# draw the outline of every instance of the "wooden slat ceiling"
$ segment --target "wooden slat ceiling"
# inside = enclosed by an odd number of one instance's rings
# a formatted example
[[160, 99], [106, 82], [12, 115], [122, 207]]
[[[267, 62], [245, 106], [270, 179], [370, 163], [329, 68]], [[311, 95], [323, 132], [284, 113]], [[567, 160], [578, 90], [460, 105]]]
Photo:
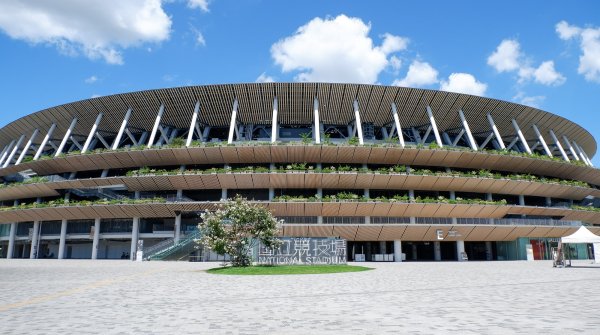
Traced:
[[108, 134], [117, 132], [122, 119], [129, 107], [133, 109], [130, 126], [147, 130], [151, 130], [161, 103], [166, 107], [161, 123], [179, 128], [188, 128], [196, 100], [201, 102], [200, 122], [217, 127], [229, 126], [234, 98], [239, 101], [238, 120], [243, 123], [270, 124], [272, 117], [273, 100], [278, 97], [279, 124], [313, 124], [313, 99], [318, 97], [321, 123], [344, 125], [354, 120], [353, 101], [357, 98], [363, 122], [373, 122], [377, 127], [392, 122], [390, 107], [392, 101], [396, 103], [402, 127], [423, 126], [430, 124], [425, 107], [430, 105], [440, 130], [453, 129], [460, 126], [458, 110], [462, 109], [473, 133], [484, 136], [491, 131], [485, 114], [491, 113], [502, 136], [509, 142], [515, 133], [511, 122], [513, 118], [517, 120], [527, 139], [534, 141], [535, 135], [531, 125], [536, 124], [551, 143], [546, 131], [553, 129], [559, 137], [565, 135], [579, 144], [591, 158], [597, 150], [597, 143], [587, 130], [564, 118], [538, 109], [500, 100], [448, 92], [389, 86], [350, 84], [310, 83], [252, 83], [168, 88], [119, 94], [79, 101], [45, 109], [14, 121], [0, 130], [0, 149], [22, 134], [28, 136], [38, 127], [42, 135], [36, 138], [35, 143], [39, 144], [52, 123], [57, 121], [57, 129], [53, 135], [54, 139], [61, 139], [74, 116], [79, 119], [73, 133], [80, 138], [87, 135], [98, 113], [105, 113], [99, 128], [100, 133]]

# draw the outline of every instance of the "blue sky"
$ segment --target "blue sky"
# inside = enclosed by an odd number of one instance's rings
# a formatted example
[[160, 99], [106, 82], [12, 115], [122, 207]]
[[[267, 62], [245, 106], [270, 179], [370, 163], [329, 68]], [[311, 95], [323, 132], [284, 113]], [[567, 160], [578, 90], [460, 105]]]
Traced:
[[[600, 1], [413, 1], [334, 1], [132, 0], [53, 0], [3, 0], [0, 5], [0, 87], [2, 94], [0, 127], [20, 117], [47, 107], [100, 95], [163, 87], [270, 80], [281, 81], [344, 81], [401, 85], [466, 92], [536, 106], [579, 123], [600, 140]], [[600, 166], [600, 157], [593, 162]]]

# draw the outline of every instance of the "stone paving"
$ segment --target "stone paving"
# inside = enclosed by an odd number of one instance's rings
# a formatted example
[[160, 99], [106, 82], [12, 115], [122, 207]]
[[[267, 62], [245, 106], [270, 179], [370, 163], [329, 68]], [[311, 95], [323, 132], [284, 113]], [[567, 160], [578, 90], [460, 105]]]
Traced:
[[554, 268], [548, 261], [526, 262], [365, 263], [376, 269], [368, 272], [314, 275], [274, 276], [226, 276], [209, 274], [203, 271], [218, 263], [99, 261], [75, 260], [2, 260], [0, 264], [0, 334], [253, 334], [319, 334], [440, 333], [480, 334], [543, 333], [547, 334], [600, 333], [600, 266], [584, 261], [573, 262], [578, 268]]

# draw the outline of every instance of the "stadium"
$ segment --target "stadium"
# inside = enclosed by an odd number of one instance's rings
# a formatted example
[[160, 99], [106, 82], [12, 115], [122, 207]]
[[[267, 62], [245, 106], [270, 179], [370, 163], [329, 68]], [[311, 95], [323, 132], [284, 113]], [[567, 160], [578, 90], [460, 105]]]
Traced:
[[[430, 261], [551, 259], [551, 251], [561, 236], [569, 235], [585, 224], [594, 233], [600, 233], [600, 210], [598, 206], [600, 172], [590, 162], [597, 149], [596, 141], [586, 129], [564, 118], [538, 109], [495, 99], [441, 91], [390, 86], [328, 83], [254, 83], [179, 87], [104, 96], [56, 106], [22, 117], [0, 129], [0, 256], [7, 258], [45, 258], [134, 259], [139, 246], [148, 258], [218, 260], [218, 256], [194, 246], [200, 214], [238, 195], [266, 207], [284, 221], [279, 234], [289, 237], [339, 237], [347, 240], [347, 256], [349, 261]], [[571, 249], [574, 258], [587, 258], [587, 245]]]

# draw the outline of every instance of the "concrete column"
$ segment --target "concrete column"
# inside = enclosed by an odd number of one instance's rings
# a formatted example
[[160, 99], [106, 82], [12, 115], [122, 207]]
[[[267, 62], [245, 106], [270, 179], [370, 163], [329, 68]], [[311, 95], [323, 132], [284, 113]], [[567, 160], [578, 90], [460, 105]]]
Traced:
[[[492, 193], [487, 193], [486, 196], [486, 200], [489, 201], [493, 201], [493, 198]], [[488, 220], [489, 224], [494, 224], [494, 220], [493, 218], [489, 218]]]
[[[322, 188], [318, 188], [317, 191], [317, 195], [321, 200], [323, 196], [323, 190]], [[318, 216], [317, 219], [317, 223], [319, 224], [323, 224], [323, 216]], [[321, 164], [319, 162], [318, 167], [319, 169]]]
[[180, 212], [177, 212], [177, 214], [175, 218], [174, 237], [174, 243], [177, 244], [178, 244], [180, 240], [181, 222], [182, 217]]
[[314, 124], [313, 137], [315, 141], [316, 145], [321, 143], [320, 125], [319, 108], [319, 103], [317, 97], [315, 97], [314, 100]]
[[551, 197], [547, 197], [545, 198], [546, 202], [546, 206], [548, 207], [551, 207], [552, 205], [552, 199]]
[[397, 108], [394, 102], [392, 102], [391, 106], [394, 123], [398, 137], [400, 146], [403, 148], [405, 147], [405, 142], [403, 136], [402, 130], [398, 115]]
[[[455, 200], [456, 198], [456, 196], [455, 191], [449, 191], [449, 196], [451, 200]], [[457, 223], [457, 219], [456, 217], [452, 217], [451, 219], [451, 223], [452, 225], [456, 225]]]
[[11, 224], [9, 236], [9, 240], [7, 254], [7, 259], [9, 259], [13, 258], [14, 246], [16, 234], [17, 226], [17, 222], [10, 223]]
[[532, 152], [526, 139], [520, 128], [515, 119], [512, 119], [512, 123], [514, 128], [517, 133], [518, 138], [519, 138], [523, 145], [525, 149], [528, 154], [531, 154]]
[[235, 99], [233, 105], [229, 131], [228, 136], [228, 144], [232, 144], [233, 142], [233, 138], [235, 130], [236, 124], [237, 111], [238, 107], [238, 103], [237, 99]]
[[99, 113], [91, 129], [81, 150], [81, 153], [86, 153], [96, 133], [98, 127], [103, 116], [103, 113]]
[[573, 140], [573, 145], [577, 151], [579, 155], [579, 156], [584, 163], [589, 166], [593, 166], [591, 162], [582, 148], [574, 141]]
[[[130, 250], [130, 260], [135, 260], [137, 249], [137, 245], [139, 237], [139, 224], [140, 218], [138, 217], [134, 217], [132, 221], [132, 230]], [[140, 195], [140, 191], [135, 191], [134, 196], [135, 199], [140, 199], [141, 193]]]
[[64, 259], [65, 255], [66, 234], [67, 232], [67, 219], [62, 219], [61, 223], [61, 227], [59, 245], [59, 249], [57, 257], [59, 259]]
[[38, 238], [39, 232], [40, 226], [39, 228], [40, 222], [38, 221], [34, 221], [34, 222], [31, 245], [30, 252], [30, 259], [34, 259], [37, 258], [38, 249], [39, 243]]
[[[195, 105], [194, 111], [192, 117], [192, 118], [186, 141], [186, 147], [190, 146], [192, 142], [194, 133], [197, 125], [197, 120], [199, 112], [200, 107], [200, 103], [198, 100]], [[202, 134], [197, 134], [201, 137], [202, 137]]]
[[91, 259], [95, 260], [96, 258], [97, 260], [98, 246], [99, 242], [100, 224], [100, 218], [96, 218], [94, 224], [94, 233], [93, 237], [92, 254]]
[[[268, 189], [269, 195], [269, 200], [272, 201], [275, 197], [275, 189], [271, 187], [271, 188]], [[275, 169], [275, 165], [276, 164], [272, 163], [270, 165], [270, 173], [274, 173], [273, 172]]]
[[[369, 189], [364, 189], [363, 194], [366, 198], [368, 198], [370, 197], [370, 193]], [[371, 217], [369, 216], [365, 216], [365, 224], [370, 224], [371, 222]]]
[[139, 237], [139, 224], [140, 218], [138, 217], [134, 217], [133, 220], [130, 251], [130, 260], [135, 260], [135, 256], [137, 251], [137, 245]]
[[222, 193], [221, 198], [222, 201], [226, 201], [228, 197], [228, 194], [227, 189], [222, 189]]
[[[414, 201], [415, 200], [414, 191], [415, 190], [408, 190], [408, 197], [410, 202]], [[410, 220], [409, 223], [412, 224], [416, 224], [416, 218], [414, 217], [410, 217], [409, 220]]]
[[8, 154], [9, 151], [11, 147], [14, 142], [14, 139], [9, 145], [5, 146], [1, 152], [0, 153], [0, 165], [3, 164], [5, 158]]
[[386, 241], [380, 241], [380, 252], [381, 254], [385, 254], [387, 253], [386, 246]]
[[537, 126], [534, 124], [532, 127], [536, 135], [544, 150], [549, 157], [553, 157], [553, 156], [545, 140], [539, 130]]
[[[317, 195], [319, 199], [322, 199], [323, 195], [323, 189], [321, 188], [317, 188]], [[317, 224], [323, 224], [323, 216], [317, 216]], [[322, 168], [322, 163], [317, 163], [316, 166], [316, 168], [319, 172]]]
[[161, 104], [151, 132], [149, 140], [146, 148], [150, 148], [155, 145], [154, 144], [156, 135], [160, 126], [161, 119], [164, 112], [164, 106], [165, 105]]
[[23, 135], [20, 136], [19, 139], [6, 159], [3, 164], [2, 167], [5, 168], [9, 165], [17, 152], [19, 148], [25, 137], [24, 133]]
[[[524, 195], [520, 195], [522, 194], [518, 195], [519, 205], [521, 206], [525, 206], [525, 202]], [[521, 215], [522, 219], [523, 218], [527, 215], [522, 214], [524, 215]]]
[[567, 145], [572, 155], [575, 160], [579, 161], [580, 159], [573, 146], [569, 140], [565, 135], [563, 135], [563, 139]]
[[478, 149], [478, 145], [475, 140], [472, 134], [469, 126], [462, 110], [459, 110], [459, 116], [461, 120], [470, 145], [472, 149], [472, 150], [477, 151]]
[[[440, 134], [438, 130], [436, 122], [434, 118], [433, 113], [430, 107], [431, 106], [427, 106], [427, 111], [430, 121], [431, 126], [434, 133], [435, 138], [438, 145], [441, 149], [443, 146], [443, 144], [441, 139]], [[426, 140], [425, 138], [424, 141]]]
[[275, 143], [277, 141], [278, 137], [278, 106], [277, 97], [274, 98], [273, 107], [272, 120], [271, 139], [271, 143]]
[[15, 165], [19, 165], [22, 161], [29, 150], [34, 141], [37, 136], [39, 132], [39, 129], [35, 129], [22, 151], [20, 155], [15, 163]]
[[459, 262], [462, 261], [463, 261], [462, 256], [462, 255], [465, 251], [464, 241], [460, 240], [456, 241], [457, 258]]
[[357, 130], [358, 137], [360, 145], [364, 145], [364, 140], [362, 128], [362, 123], [360, 115], [358, 102], [356, 99], [354, 102], [355, 122], [355, 126]]
[[8, 156], [10, 153], [12, 149], [14, 144], [15, 144], [15, 140], [12, 140], [9, 144], [3, 151], [2, 155], [0, 157], [0, 166], [4, 164], [5, 160]]
[[402, 262], [402, 244], [400, 240], [394, 240], [394, 261], [397, 262]]
[[269, 200], [272, 201], [275, 197], [275, 193], [274, 188], [269, 188], [268, 190], [269, 194], [268, 197], [269, 195]]
[[493, 260], [493, 254], [492, 243], [491, 241], [487, 241], [485, 242], [486, 254], [486, 260], [490, 261]]
[[434, 250], [434, 260], [437, 261], [441, 261], [441, 244], [439, 241], [435, 241], [433, 242]]
[[77, 122], [77, 118], [74, 118], [71, 123], [69, 127], [66, 131], [61, 142], [54, 155], [54, 157], [55, 157], [59, 156], [62, 152]]
[[495, 124], [493, 119], [489, 113], [488, 112], [487, 117], [491, 128], [501, 149], [505, 149], [506, 148], [502, 138]]
[[417, 260], [418, 256], [417, 255], [417, 245], [413, 243], [412, 246], [412, 260]]
[[[111, 148], [112, 150], [116, 150], [118, 147], [120, 143], [122, 137], [127, 127], [128, 122], [132, 112], [132, 108], [129, 108], [126, 113], [124, 119], [123, 119], [120, 127], [116, 137]], [[140, 143], [142, 142], [141, 140]]]
[[552, 129], [548, 131], [550, 132], [548, 133], [552, 136], [551, 137], [562, 156], [565, 161], [570, 161], [565, 151], [557, 137]]

